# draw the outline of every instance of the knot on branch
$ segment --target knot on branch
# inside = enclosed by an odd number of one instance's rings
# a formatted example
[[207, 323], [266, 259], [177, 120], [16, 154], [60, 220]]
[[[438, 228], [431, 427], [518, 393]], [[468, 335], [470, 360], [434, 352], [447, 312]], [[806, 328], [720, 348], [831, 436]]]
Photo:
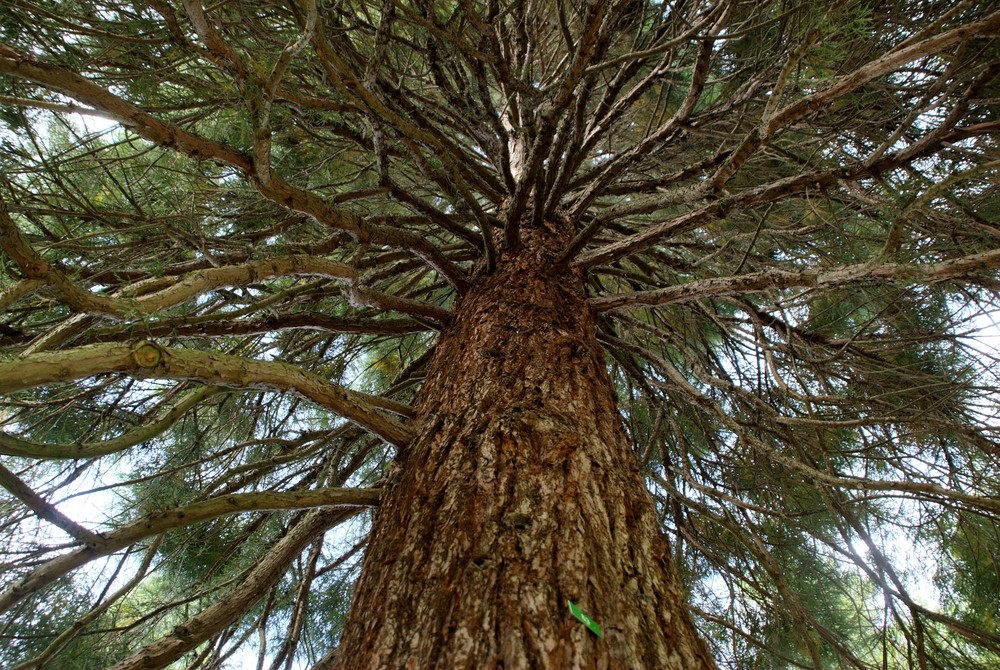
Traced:
[[166, 352], [158, 345], [149, 341], [145, 341], [136, 345], [132, 351], [132, 358], [139, 367], [148, 369], [153, 368], [160, 364], [166, 357]]

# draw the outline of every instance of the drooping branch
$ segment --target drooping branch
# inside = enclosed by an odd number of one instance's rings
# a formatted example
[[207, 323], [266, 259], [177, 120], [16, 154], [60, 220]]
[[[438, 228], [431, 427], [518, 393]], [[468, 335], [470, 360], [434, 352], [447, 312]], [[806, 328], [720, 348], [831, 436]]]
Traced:
[[787, 467], [812, 480], [835, 488], [863, 491], [883, 491], [905, 496], [934, 501], [941, 500], [993, 515], [1000, 514], [1000, 500], [988, 495], [975, 495], [929, 482], [883, 480], [826, 472], [793, 457], [782, 454], [765, 442], [744, 432], [741, 436], [768, 458]]
[[173, 629], [170, 633], [144, 647], [141, 651], [113, 666], [110, 670], [140, 670], [146, 668], [165, 667], [237, 619], [254, 603], [261, 599], [285, 572], [293, 559], [297, 555], [320, 534], [356, 512], [333, 509], [316, 510], [308, 514], [290, 529], [249, 572], [237, 586], [219, 600]]
[[378, 489], [322, 488], [299, 491], [281, 492], [269, 492], [265, 491], [221, 496], [150, 514], [126, 525], [116, 531], [106, 534], [100, 546], [102, 550], [114, 551], [149, 537], [181, 527], [237, 513], [304, 509], [329, 506], [353, 506], [368, 507], [378, 505], [382, 492]]
[[5, 432], [0, 432], [0, 455], [15, 456], [49, 460], [94, 458], [122, 451], [152, 439], [161, 434], [177, 422], [180, 417], [209, 397], [222, 391], [221, 387], [206, 386], [187, 393], [180, 400], [164, 409], [160, 414], [147, 423], [127, 432], [119, 437], [103, 441], [89, 443], [53, 444], [34, 442], [20, 438]]
[[128, 286], [116, 296], [99, 295], [82, 288], [65, 273], [49, 264], [30, 244], [7, 213], [5, 203], [0, 199], [0, 246], [14, 261], [26, 277], [54, 285], [63, 295], [69, 304], [79, 311], [117, 317], [146, 315], [172, 307], [206, 292], [223, 287], [248, 284], [273, 277], [288, 276], [312, 276], [327, 277], [352, 282], [357, 279], [354, 269], [342, 263], [305, 255], [296, 255], [190, 272], [177, 278], [155, 278]]
[[51, 101], [26, 98], [20, 98], [0, 95], [0, 104], [8, 104], [20, 107], [42, 109], [60, 113], [77, 114], [112, 120], [116, 120], [112, 114], [97, 109], [71, 104], [56, 103]]
[[207, 315], [202, 317], [179, 317], [129, 324], [127, 330], [121, 327], [93, 328], [87, 334], [95, 341], [119, 340], [140, 336], [151, 339], [164, 337], [177, 338], [190, 338], [242, 336], [291, 330], [309, 330], [334, 334], [366, 334], [399, 335], [432, 331], [431, 327], [418, 323], [410, 318], [373, 319], [332, 317], [317, 313], [303, 312], [269, 314], [256, 318], [242, 319], [228, 313]]
[[[827, 170], [804, 172], [747, 189], [716, 199], [709, 197], [704, 183], [694, 186], [672, 189], [665, 193], [643, 197], [638, 197], [606, 209], [574, 239], [563, 256], [563, 262], [569, 261], [582, 249], [586, 239], [608, 222], [639, 214], [647, 214], [691, 203], [705, 203], [700, 206], [656, 223], [628, 236], [576, 256], [571, 265], [585, 269], [610, 263], [663, 241], [701, 227], [730, 215], [759, 205], [788, 200], [818, 192], [838, 184], [845, 185], [904, 166], [944, 143], [979, 134], [971, 128], [954, 128], [938, 138], [935, 145], [921, 145], [921, 154], [916, 154], [906, 150], [892, 154], [874, 162], [859, 162], [849, 166]], [[981, 131], [987, 133], [994, 129], [990, 127]]]
[[[651, 226], [639, 232], [580, 255], [571, 263], [575, 266], [585, 268], [608, 263], [648, 247], [662, 240], [685, 233], [744, 208], [771, 202], [816, 190], [835, 183], [849, 174], [846, 170], [833, 170], [821, 172], [809, 172], [782, 179], [715, 200], [710, 200], [701, 206]], [[595, 227], [626, 216], [649, 213], [684, 203], [704, 201], [707, 195], [703, 185], [675, 189], [665, 194], [639, 198], [610, 208], [595, 218]], [[579, 248], [579, 244], [571, 244], [571, 249]]]
[[44, 667], [52, 657], [59, 653], [69, 642], [75, 638], [91, 623], [96, 620], [114, 604], [135, 589], [146, 577], [153, 560], [162, 544], [162, 536], [154, 539], [144, 554], [143, 558], [134, 575], [123, 585], [113, 593], [109, 594], [102, 602], [94, 607], [85, 615], [51, 641], [42, 652], [25, 662], [15, 666], [10, 670], [36, 670]]
[[244, 154], [216, 142], [181, 129], [175, 125], [158, 119], [71, 70], [39, 61], [4, 44], [0, 44], [0, 73], [10, 75], [37, 83], [60, 92], [89, 106], [109, 114], [123, 125], [156, 144], [175, 149], [196, 159], [213, 160], [249, 173], [252, 167], [250, 158]]
[[332, 383], [315, 374], [286, 363], [250, 360], [236, 356], [175, 348], [165, 348], [147, 341], [129, 345], [113, 343], [88, 345], [68, 350], [32, 354], [15, 361], [0, 362], [0, 393], [8, 393], [55, 382], [71, 381], [109, 372], [123, 372], [139, 378], [186, 380], [232, 387], [293, 392], [337, 413], [397, 447], [404, 447], [410, 440], [411, 430], [381, 413], [378, 407], [406, 416], [410, 411], [407, 407], [390, 400], [352, 391]]
[[315, 508], [327, 508], [339, 514], [353, 515], [361, 507], [376, 505], [381, 495], [379, 489], [355, 489], [328, 488], [285, 492], [257, 492], [222, 496], [151, 514], [97, 537], [86, 546], [56, 557], [42, 564], [0, 593], [0, 612], [5, 611], [22, 599], [76, 569], [98, 558], [112, 554], [146, 538], [162, 534], [168, 531], [227, 515], [242, 513]]

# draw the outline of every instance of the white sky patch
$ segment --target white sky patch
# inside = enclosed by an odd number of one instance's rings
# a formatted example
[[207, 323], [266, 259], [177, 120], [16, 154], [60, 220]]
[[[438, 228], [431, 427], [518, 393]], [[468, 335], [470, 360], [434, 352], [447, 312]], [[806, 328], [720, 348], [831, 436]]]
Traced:
[[102, 134], [113, 130], [122, 128], [120, 124], [115, 120], [104, 117], [82, 114], [77, 117], [79, 120], [83, 130], [87, 133], [91, 133]]

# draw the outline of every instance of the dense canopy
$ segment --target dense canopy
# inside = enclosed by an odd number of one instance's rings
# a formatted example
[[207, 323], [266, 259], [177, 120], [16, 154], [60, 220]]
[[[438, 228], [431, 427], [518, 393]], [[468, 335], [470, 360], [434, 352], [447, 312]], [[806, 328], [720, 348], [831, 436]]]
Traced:
[[3, 0], [0, 4], [0, 411], [0, 666], [25, 668], [99, 668], [193, 635], [177, 667], [308, 667], [336, 646], [380, 490], [414, 431], [408, 422], [437, 340], [467, 292], [533, 229], [570, 229], [572, 238], [554, 264], [582, 270], [623, 420], [689, 594], [690, 610], [721, 668], [985, 668], [1000, 663], [1000, 384], [990, 316], [998, 309], [1000, 255], [1000, 6], [994, 2], [753, 0], [217, 0]]

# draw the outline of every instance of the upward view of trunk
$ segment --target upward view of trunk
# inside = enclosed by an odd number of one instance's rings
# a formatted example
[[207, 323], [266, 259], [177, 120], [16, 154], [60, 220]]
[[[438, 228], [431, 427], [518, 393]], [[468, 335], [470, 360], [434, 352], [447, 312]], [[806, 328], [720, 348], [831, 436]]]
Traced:
[[[788, 2], [784, 0], [351, 0], [214, 1], [0, 0], [0, 670], [289, 668], [758, 670], [762, 668], [1000, 670], [1000, 532], [1000, 283], [1000, 1]], [[371, 513], [364, 542], [345, 542], [349, 520]], [[935, 598], [923, 597], [921, 575], [934, 575]]]
[[[554, 257], [567, 241], [560, 235], [528, 231], [520, 251], [502, 258], [496, 272], [477, 283], [455, 308], [456, 319], [443, 334], [421, 395], [416, 421], [417, 437], [404, 454], [379, 511], [340, 648], [320, 668], [617, 668], [699, 669], [716, 667], [685, 609], [684, 594], [615, 407], [614, 395], [585, 295], [581, 273], [555, 269]], [[603, 634], [601, 639], [573, 617], [570, 600], [597, 622]]]

